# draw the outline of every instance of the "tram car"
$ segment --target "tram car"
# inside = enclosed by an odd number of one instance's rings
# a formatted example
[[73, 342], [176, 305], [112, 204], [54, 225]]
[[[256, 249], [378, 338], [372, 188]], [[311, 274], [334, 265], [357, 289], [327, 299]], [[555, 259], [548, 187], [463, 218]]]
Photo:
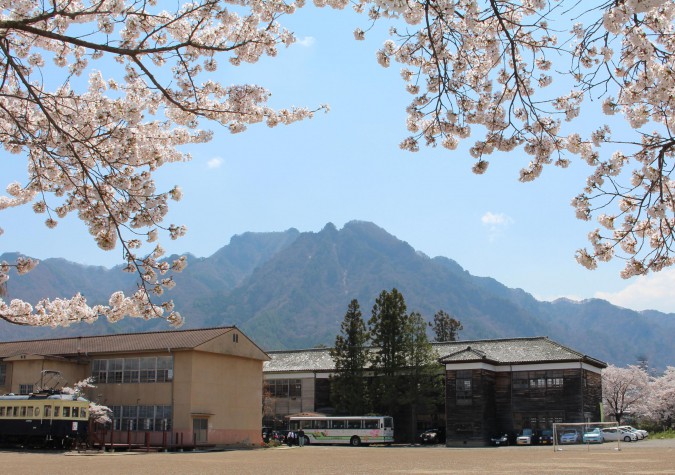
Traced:
[[20, 445], [28, 447], [63, 448], [70, 448], [79, 441], [85, 441], [87, 432], [89, 415], [89, 403], [86, 399], [68, 394], [64, 394], [52, 391], [27, 395], [6, 395], [0, 396], [0, 445]]

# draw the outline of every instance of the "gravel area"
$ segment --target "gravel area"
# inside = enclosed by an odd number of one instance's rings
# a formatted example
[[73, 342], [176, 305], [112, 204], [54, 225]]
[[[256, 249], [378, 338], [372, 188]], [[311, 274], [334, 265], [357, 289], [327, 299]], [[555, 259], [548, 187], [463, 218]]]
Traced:
[[650, 440], [621, 444], [621, 450], [608, 443], [588, 448], [584, 446], [570, 446], [554, 452], [553, 447], [447, 448], [443, 446], [431, 447], [412, 446], [368, 447], [315, 446], [248, 449], [202, 452], [164, 453], [115, 452], [67, 453], [0, 451], [0, 466], [4, 474], [21, 475], [93, 474], [97, 475], [134, 473], [143, 475], [162, 474], [272, 474], [277, 475], [310, 474], [560, 474], [675, 474], [675, 439], [663, 440]]

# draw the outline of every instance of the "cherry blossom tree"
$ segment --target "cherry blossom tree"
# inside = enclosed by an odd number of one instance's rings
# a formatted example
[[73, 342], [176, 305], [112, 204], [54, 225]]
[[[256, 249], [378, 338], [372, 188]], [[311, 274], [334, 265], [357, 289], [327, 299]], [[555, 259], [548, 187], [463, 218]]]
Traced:
[[618, 367], [611, 365], [603, 370], [602, 377], [603, 401], [605, 409], [605, 414], [614, 417], [619, 425], [624, 416], [628, 413], [637, 415], [641, 415], [647, 412], [650, 378], [646, 371], [639, 367], [634, 365], [630, 365], [625, 368]]
[[649, 410], [648, 417], [661, 427], [667, 429], [672, 428], [675, 417], [675, 367], [669, 366], [661, 377], [654, 378], [650, 385]]
[[[520, 181], [527, 182], [538, 178], [548, 164], [566, 168], [577, 156], [591, 167], [584, 189], [572, 200], [578, 218], [586, 221], [596, 217], [600, 227], [589, 233], [590, 249], [577, 250], [577, 262], [590, 269], [615, 257], [625, 259], [623, 278], [660, 270], [673, 264], [675, 198], [671, 176], [674, 164], [675, 70], [674, 0], [608, 0], [597, 2], [526, 0], [519, 2], [496, 0], [362, 0], [355, 6], [374, 22], [397, 18], [389, 39], [377, 53], [378, 63], [387, 68], [394, 61], [401, 64], [405, 88], [413, 97], [407, 109], [407, 127], [411, 134], [400, 143], [403, 150], [418, 151], [421, 144], [455, 150], [461, 141], [470, 139], [474, 173], [486, 172], [491, 154], [520, 150], [530, 159], [520, 172]], [[603, 117], [595, 130], [589, 130], [588, 121], [579, 120], [582, 113]], [[344, 0], [315, 0], [342, 9]], [[367, 29], [356, 29], [355, 38], [364, 39]]]
[[[10, 182], [0, 200], [0, 209], [30, 205], [35, 213], [44, 214], [46, 227], [53, 228], [67, 215], [74, 215], [84, 222], [101, 250], [121, 249], [127, 271], [139, 275], [139, 289], [131, 296], [116, 291], [105, 305], [89, 306], [81, 294], [69, 299], [43, 300], [34, 305], [20, 300], [0, 301], [0, 318], [15, 324], [62, 326], [81, 321], [93, 322], [101, 315], [114, 322], [128, 315], [147, 319], [161, 317], [177, 327], [183, 320], [170, 301], [155, 305], [151, 299], [174, 285], [170, 272], [180, 272], [186, 265], [185, 256], [170, 262], [161, 259], [165, 251], [156, 239], [165, 232], [173, 240], [185, 234], [185, 226], [164, 223], [169, 201], [181, 199], [181, 188], [157, 191], [152, 173], [166, 164], [190, 159], [179, 147], [211, 140], [212, 132], [198, 128], [206, 120], [222, 125], [234, 133], [244, 131], [249, 124], [264, 123], [271, 127], [311, 117], [314, 111], [304, 108], [274, 110], [266, 105], [269, 93], [255, 84], [226, 86], [213, 79], [220, 59], [235, 65], [255, 62], [264, 55], [274, 56], [279, 46], [293, 44], [294, 36], [279, 25], [277, 17], [294, 12], [296, 4], [272, 0], [251, 0], [175, 2], [171, 12], [154, 0], [0, 0], [0, 140], [5, 152], [27, 158], [27, 180]], [[19, 258], [15, 263], [0, 262], [0, 286], [7, 281], [11, 267], [23, 275], [38, 264], [31, 258]], [[144, 241], [155, 247], [150, 252], [142, 251]]]
[[[89, 415], [90, 419], [97, 423], [104, 424], [111, 422], [112, 410], [108, 407], [89, 400]], [[70, 394], [76, 397], [86, 397], [85, 394], [86, 390], [95, 388], [97, 387], [93, 384], [94, 378], [90, 377], [76, 383], [72, 387], [66, 386], [60, 389], [63, 394]]]
[[[50, 229], [70, 213], [82, 220], [101, 249], [121, 248], [127, 271], [139, 274], [139, 290], [129, 297], [117, 291], [106, 305], [89, 306], [83, 296], [36, 303], [0, 300], [0, 318], [17, 324], [58, 326], [105, 317], [114, 322], [126, 316], [161, 317], [178, 326], [182, 320], [170, 301], [157, 305], [151, 299], [173, 285], [170, 273], [186, 266], [185, 258], [166, 263], [159, 243], [150, 253], [141, 251], [144, 242], [155, 243], [162, 231], [174, 239], [185, 234], [184, 226], [164, 223], [170, 200], [180, 200], [181, 188], [157, 191], [152, 173], [164, 164], [189, 159], [180, 146], [208, 141], [213, 133], [198, 128], [207, 120], [237, 133], [256, 123], [285, 124], [310, 117], [316, 111], [305, 108], [274, 110], [267, 106], [268, 91], [254, 85], [223, 86], [213, 75], [222, 59], [234, 66], [276, 54], [278, 46], [293, 44], [294, 38], [278, 21], [304, 5], [304, 0], [200, 0], [178, 3], [171, 12], [154, 0], [0, 0], [0, 141], [7, 152], [27, 157], [28, 180], [8, 183], [0, 208], [27, 206], [44, 215]], [[391, 22], [391, 36], [375, 56], [384, 68], [398, 61], [407, 93], [412, 94], [406, 121], [410, 135], [400, 143], [403, 150], [418, 151], [421, 144], [455, 150], [462, 141], [470, 140], [474, 173], [486, 173], [491, 154], [520, 151], [528, 158], [519, 175], [522, 182], [534, 181], [549, 164], [565, 168], [575, 159], [590, 166], [588, 180], [571, 202], [581, 220], [597, 219], [598, 227], [589, 233], [590, 248], [577, 250], [577, 261], [589, 269], [614, 258], [625, 259], [623, 278], [660, 270], [673, 264], [675, 201], [671, 176], [674, 164], [675, 76], [675, 0], [606, 0], [602, 2], [471, 0], [314, 0], [315, 5], [343, 9], [350, 5], [368, 18], [353, 36], [362, 40], [374, 22]], [[28, 258], [0, 265], [0, 283], [7, 281], [10, 267], [23, 274], [36, 265]], [[592, 131], [580, 118], [583, 111], [605, 119]]]

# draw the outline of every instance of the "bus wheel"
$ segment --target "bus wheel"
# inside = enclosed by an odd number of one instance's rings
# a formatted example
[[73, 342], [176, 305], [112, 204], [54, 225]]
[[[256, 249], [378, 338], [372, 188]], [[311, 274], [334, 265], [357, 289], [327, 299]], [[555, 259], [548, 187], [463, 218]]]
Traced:
[[354, 447], [357, 447], [361, 445], [361, 439], [357, 436], [353, 436], [350, 441], [350, 445]]

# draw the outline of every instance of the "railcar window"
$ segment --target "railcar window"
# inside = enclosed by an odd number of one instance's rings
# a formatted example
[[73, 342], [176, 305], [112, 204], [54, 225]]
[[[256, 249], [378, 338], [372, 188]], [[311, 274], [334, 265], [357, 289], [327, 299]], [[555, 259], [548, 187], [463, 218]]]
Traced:
[[26, 416], [29, 417], [33, 417], [34, 409], [32, 406], [28, 406], [30, 407], [27, 407], [27, 412]]
[[70, 407], [65, 406], [65, 407], [62, 408], [62, 416], [65, 418], [70, 417]]
[[60, 415], [60, 406], [55, 406], [54, 409], [54, 417], [59, 417]]
[[27, 407], [25, 406], [21, 406], [21, 417], [26, 417], [27, 413]]
[[77, 407], [73, 407], [72, 410], [72, 417], [75, 418], [79, 417], [79, 411]]
[[0, 407], [0, 417], [6, 416], [5, 415], [6, 411], [6, 408], [4, 407]]
[[16, 406], [12, 408], [13, 412], [13, 417], [18, 417], [19, 415], [19, 407]]
[[35, 407], [34, 412], [34, 413], [36, 417], [40, 415], [40, 409], [39, 407]]
[[47, 405], [45, 406], [44, 407], [44, 417], [51, 417], [51, 406]]

